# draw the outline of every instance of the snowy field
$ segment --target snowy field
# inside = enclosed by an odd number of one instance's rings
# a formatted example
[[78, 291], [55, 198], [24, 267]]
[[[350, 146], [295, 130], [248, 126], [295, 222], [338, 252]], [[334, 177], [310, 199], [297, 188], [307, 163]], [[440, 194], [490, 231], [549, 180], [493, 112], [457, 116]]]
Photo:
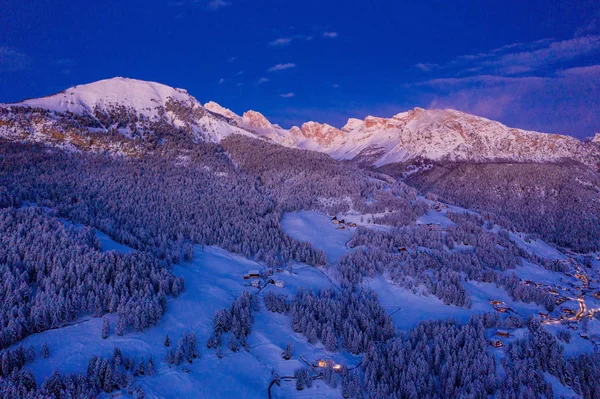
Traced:
[[564, 260], [569, 258], [556, 249], [552, 247], [543, 241], [539, 239], [534, 240], [530, 240], [530, 242], [525, 241], [525, 234], [521, 233], [517, 234], [509, 231], [509, 236], [512, 241], [519, 246], [529, 252], [539, 256], [545, 258], [553, 260]]
[[[256, 315], [248, 341], [250, 351], [230, 352], [224, 340], [222, 360], [217, 358], [214, 350], [207, 350], [205, 344], [212, 330], [212, 316], [219, 309], [228, 307], [243, 290], [258, 294], [258, 289], [250, 287], [243, 276], [250, 269], [261, 269], [256, 263], [218, 248], [208, 247], [203, 251], [196, 246], [194, 261], [174, 267], [174, 273], [185, 278], [185, 291], [176, 299], [169, 300], [168, 309], [158, 325], [142, 332], [132, 332], [120, 337], [112, 333], [106, 340], [101, 339], [102, 319], [87, 317], [65, 327], [30, 336], [21, 342], [26, 346], [33, 345], [38, 348], [46, 341], [52, 353], [48, 359], [39, 358], [29, 365], [40, 382], [56, 370], [64, 373], [85, 372], [89, 358], [94, 355], [110, 357], [114, 347], [120, 347], [125, 356], [133, 356], [138, 362], [143, 356], [146, 360], [152, 355], [156, 365], [156, 375], [152, 377], [139, 377], [135, 380], [141, 385], [149, 398], [198, 398], [202, 397], [265, 398], [273, 371], [282, 376], [293, 375], [294, 369], [307, 365], [300, 360], [300, 355], [311, 362], [321, 358], [329, 359], [352, 366], [361, 361], [355, 356], [339, 353], [327, 353], [320, 344], [310, 345], [304, 337], [292, 331], [289, 317], [267, 311], [262, 304]], [[169, 335], [173, 347], [185, 331], [195, 331], [202, 358], [187, 366], [189, 373], [182, 372], [182, 366], [171, 368], [164, 361], [166, 350], [164, 344], [165, 334]], [[277, 278], [286, 282], [285, 288], [267, 287], [259, 295], [271, 290], [292, 295], [298, 287], [329, 288], [331, 282], [316, 268], [295, 264], [291, 275], [287, 271], [277, 274]], [[339, 390], [333, 390], [321, 381], [316, 381], [312, 388], [299, 392], [295, 390], [295, 381], [282, 381], [281, 386], [272, 388], [273, 397], [339, 397]], [[101, 234], [104, 250], [132, 251]], [[289, 362], [282, 359], [281, 354], [289, 342], [294, 346], [294, 356]], [[116, 317], [111, 315], [111, 334], [114, 329]]]
[[[26, 337], [21, 343], [26, 347], [33, 344], [37, 349], [46, 341], [51, 352], [48, 359], [38, 358], [29, 365], [40, 382], [56, 370], [65, 373], [85, 372], [88, 361], [93, 355], [110, 357], [114, 348], [119, 346], [125, 356], [133, 356], [137, 361], [152, 356], [156, 365], [156, 373], [153, 377], [143, 376], [135, 378], [146, 393], [146, 398], [201, 398], [206, 397], [265, 398], [274, 374], [282, 376], [281, 386], [272, 386], [272, 398], [313, 398], [340, 397], [340, 388], [333, 388], [316, 379], [311, 389], [296, 391], [295, 381], [283, 377], [292, 376], [295, 370], [319, 359], [329, 359], [352, 368], [359, 364], [361, 357], [342, 352], [328, 353], [319, 342], [314, 345], [292, 330], [290, 317], [267, 311], [262, 301], [248, 338], [249, 351], [232, 352], [227, 347], [227, 338], [223, 344], [223, 358], [217, 358], [216, 351], [206, 349], [206, 342], [212, 331], [212, 317], [217, 310], [230, 307], [233, 300], [244, 290], [262, 296], [270, 290], [292, 296], [300, 287], [318, 289], [332, 286], [327, 270], [294, 263], [291, 269], [276, 273], [275, 279], [285, 281], [285, 287], [266, 286], [262, 291], [252, 287], [242, 276], [252, 269], [263, 269], [260, 264], [216, 247], [196, 248], [193, 261], [173, 267], [174, 274], [185, 278], [185, 290], [178, 298], [168, 300], [168, 309], [158, 325], [142, 332], [130, 332], [121, 337], [114, 334], [116, 316], [111, 314], [111, 336], [101, 340], [102, 318], [86, 317], [61, 328]], [[409, 330], [424, 320], [452, 318], [463, 324], [474, 314], [494, 311], [490, 300], [502, 301], [524, 319], [543, 310], [539, 305], [513, 301], [505, 290], [494, 284], [463, 280], [464, 287], [474, 303], [470, 309], [445, 304], [435, 296], [418, 294], [396, 286], [383, 276], [365, 279], [362, 285], [375, 291], [398, 330]], [[308, 211], [284, 214], [281, 223], [285, 233], [299, 240], [306, 241], [323, 250], [332, 265], [349, 250], [346, 245], [355, 229], [338, 230], [327, 215]], [[184, 333], [191, 331], [196, 334], [201, 357], [191, 364], [169, 367], [164, 359], [167, 349], [164, 345], [165, 334], [169, 335], [173, 347]], [[557, 286], [565, 283], [563, 274], [549, 271], [527, 262], [513, 271], [519, 278]], [[594, 351], [594, 345], [573, 331], [571, 342], [564, 345], [566, 355]], [[104, 251], [131, 252], [131, 248], [116, 242], [104, 233], [96, 232]], [[564, 255], [538, 240], [526, 248], [554, 259], [563, 259]], [[452, 224], [444, 212], [430, 211], [418, 221], [446, 226]], [[549, 376], [555, 391], [570, 398], [571, 392]], [[281, 354], [288, 343], [293, 345], [293, 358], [288, 361], [282, 359]], [[600, 321], [589, 324], [590, 334], [600, 334]], [[556, 335], [564, 326], [545, 325], [547, 330]], [[600, 301], [592, 299], [586, 302], [588, 309], [600, 307]], [[491, 349], [499, 361], [505, 353], [502, 349]], [[526, 244], [518, 235], [512, 238]], [[564, 306], [577, 307], [569, 301]], [[129, 397], [123, 392], [121, 397]]]
[[333, 224], [330, 217], [321, 213], [310, 211], [300, 211], [302, 212], [285, 213], [282, 218], [281, 223], [282, 228], [286, 234], [300, 241], [310, 242], [314, 247], [322, 250], [326, 253], [329, 263], [335, 263], [342, 256], [351, 250], [346, 247], [346, 244], [352, 237], [355, 228], [346, 228], [342, 230], [338, 229], [338, 225]]
[[364, 286], [370, 288], [378, 294], [379, 301], [391, 316], [395, 326], [400, 330], [408, 330], [417, 326], [419, 322], [427, 320], [443, 320], [452, 318], [457, 321], [463, 323], [467, 322], [473, 314], [485, 313], [494, 311], [489, 300], [501, 300], [518, 314], [526, 318], [530, 315], [537, 313], [543, 309], [535, 304], [528, 304], [512, 300], [505, 290], [493, 284], [470, 281], [463, 283], [465, 288], [472, 300], [473, 304], [472, 308], [468, 309], [452, 305], [446, 305], [438, 298], [432, 295], [415, 294], [409, 290], [396, 286], [381, 276], [365, 279]]
[[548, 270], [538, 265], [525, 261], [523, 261], [523, 264], [512, 270], [516, 276], [523, 280], [529, 280], [537, 282], [537, 283], [550, 284], [554, 285], [564, 283], [565, 278], [564, 274]]

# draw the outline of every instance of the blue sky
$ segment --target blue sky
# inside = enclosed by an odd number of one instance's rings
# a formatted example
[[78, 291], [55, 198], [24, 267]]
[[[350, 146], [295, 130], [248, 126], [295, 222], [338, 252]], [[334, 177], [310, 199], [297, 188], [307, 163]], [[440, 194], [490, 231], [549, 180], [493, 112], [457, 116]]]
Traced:
[[104, 1], [4, 0], [0, 12], [0, 103], [51, 94], [70, 86], [116, 76], [156, 81], [186, 89], [203, 103], [212, 99], [240, 114], [251, 108], [286, 127], [311, 119], [341, 127], [349, 117], [388, 116], [418, 106], [429, 108], [453, 108], [499, 120], [511, 126], [584, 137], [600, 131], [600, 4], [597, 0], [495, 1], [408, 1], [186, 0]]

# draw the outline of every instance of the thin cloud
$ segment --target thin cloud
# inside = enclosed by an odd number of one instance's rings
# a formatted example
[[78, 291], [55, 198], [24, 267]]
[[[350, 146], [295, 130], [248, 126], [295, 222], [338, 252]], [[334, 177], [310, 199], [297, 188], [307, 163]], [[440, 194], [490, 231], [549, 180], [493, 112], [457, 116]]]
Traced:
[[[311, 41], [315, 38], [313, 35], [297, 34], [296, 35], [290, 36], [280, 37], [269, 42], [268, 45], [272, 47], [281, 47], [286, 46], [290, 44], [295, 41]], [[320, 37], [327, 38], [334, 38], [338, 37], [338, 32], [323, 32]]]
[[30, 68], [32, 63], [31, 58], [27, 55], [7, 46], [0, 46], [0, 72], [9, 71], [9, 72], [25, 70]]
[[270, 79], [265, 77], [261, 77], [258, 81], [257, 83], [259, 84], [263, 84], [269, 82], [270, 80]]
[[206, 7], [210, 10], [218, 10], [225, 7], [229, 7], [232, 3], [222, 0], [212, 0], [210, 1], [209, 1]]
[[552, 70], [552, 66], [591, 55], [600, 54], [600, 35], [587, 35], [564, 40], [543, 39], [527, 43], [516, 43], [500, 47], [487, 52], [463, 55], [458, 57], [444, 64], [419, 63], [414, 66], [425, 72], [436, 70], [453, 71], [460, 75], [474, 75], [489, 74], [510, 76], [536, 72], [546, 70]]
[[169, 1], [168, 4], [169, 7], [197, 7], [204, 8], [215, 11], [223, 8], [231, 6], [231, 2], [224, 0], [178, 0], [176, 1]]
[[288, 37], [284, 37], [286, 38], [279, 38], [269, 42], [269, 46], [283, 46], [287, 45], [291, 43], [293, 39]]
[[427, 72], [431, 71], [440, 67], [438, 64], [430, 63], [418, 63], [414, 65], [416, 66], [415, 67], [425, 72]]
[[280, 97], [285, 98], [290, 98], [295, 96], [295, 93], [291, 92], [286, 93], [280, 94]]
[[231, 56], [228, 60], [228, 62], [233, 62], [237, 60], [237, 57], [233, 56]]
[[219, 84], [223, 84], [225, 81], [224, 77], [223, 79], [222, 77], [219, 81]]
[[503, 122], [509, 126], [545, 132], [568, 134], [583, 138], [597, 132], [600, 125], [600, 103], [595, 99], [600, 98], [600, 64], [583, 67], [577, 67], [560, 70], [546, 76], [508, 76], [486, 75], [433, 79], [413, 85], [406, 85], [407, 89], [416, 90], [418, 103], [427, 104], [432, 108], [451, 108]]
[[277, 64], [267, 70], [270, 72], [273, 72], [280, 71], [296, 67], [296, 64], [294, 63], [285, 63], [281, 64]]

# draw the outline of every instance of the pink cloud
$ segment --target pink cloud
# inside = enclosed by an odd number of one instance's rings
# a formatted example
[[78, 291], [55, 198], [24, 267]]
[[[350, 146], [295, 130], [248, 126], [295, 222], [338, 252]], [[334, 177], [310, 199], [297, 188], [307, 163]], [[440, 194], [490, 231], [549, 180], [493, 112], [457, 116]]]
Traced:
[[293, 38], [279, 38], [274, 40], [269, 43], [270, 46], [283, 46], [291, 43], [292, 39]]
[[513, 77], [485, 75], [457, 78], [434, 79], [414, 85], [407, 85], [407, 88], [415, 90], [420, 101], [432, 107], [441, 108], [451, 108], [501, 121], [509, 126], [553, 133], [571, 134], [580, 137], [589, 136], [600, 130], [600, 64], [584, 67], [572, 68], [558, 71], [553, 75], [545, 77]]
[[516, 43], [500, 47], [487, 52], [459, 56], [445, 64], [419, 63], [414, 66], [426, 72], [437, 70], [454, 71], [461, 75], [474, 73], [481, 74], [512, 75], [518, 75], [546, 69], [560, 63], [573, 60], [593, 54], [600, 53], [600, 35], [587, 35], [559, 41], [548, 39], [543, 39], [527, 43]]

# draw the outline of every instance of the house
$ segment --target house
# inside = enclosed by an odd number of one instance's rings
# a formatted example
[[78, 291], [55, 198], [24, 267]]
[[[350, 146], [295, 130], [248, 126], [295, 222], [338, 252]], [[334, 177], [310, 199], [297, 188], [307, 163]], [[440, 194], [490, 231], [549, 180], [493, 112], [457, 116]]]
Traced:
[[341, 224], [345, 224], [345, 220], [343, 219], [338, 222]]
[[260, 278], [260, 274], [259, 270], [253, 269], [254, 270], [249, 270], [248, 274], [249, 278]]
[[339, 230], [345, 229], [345, 226], [343, 225], [341, 225], [336, 228]]
[[500, 305], [504, 305], [504, 302], [499, 300], [490, 300], [490, 304], [497, 306]]
[[352, 222], [347, 223], [347, 226], [350, 227], [355, 227], [357, 226], [356, 223]]
[[405, 247], [400, 247], [399, 250], [399, 252], [406, 252], [407, 250], [407, 248]]
[[510, 332], [506, 330], [500, 329], [495, 333], [499, 336], [504, 337], [510, 337]]
[[276, 287], [281, 288], [285, 287], [285, 282], [282, 280], [275, 280], [274, 284], [275, 284]]
[[499, 312], [504, 313], [510, 311], [510, 308], [503, 306], [494, 306], [494, 310], [495, 310]]
[[490, 346], [497, 348], [503, 347], [503, 344], [501, 340], [490, 340], [489, 342]]
[[247, 279], [251, 279], [250, 278], [249, 274], [245, 273], [247, 274], [244, 274], [243, 278], [247, 280]]
[[339, 224], [340, 222], [335, 215], [331, 220], [332, 223], [335, 224]]
[[257, 279], [254, 279], [251, 283], [252, 287], [256, 288], [260, 288], [261, 284], [261, 280]]
[[333, 370], [337, 373], [341, 372], [342, 368], [342, 365], [340, 364], [334, 364], [332, 367]]

